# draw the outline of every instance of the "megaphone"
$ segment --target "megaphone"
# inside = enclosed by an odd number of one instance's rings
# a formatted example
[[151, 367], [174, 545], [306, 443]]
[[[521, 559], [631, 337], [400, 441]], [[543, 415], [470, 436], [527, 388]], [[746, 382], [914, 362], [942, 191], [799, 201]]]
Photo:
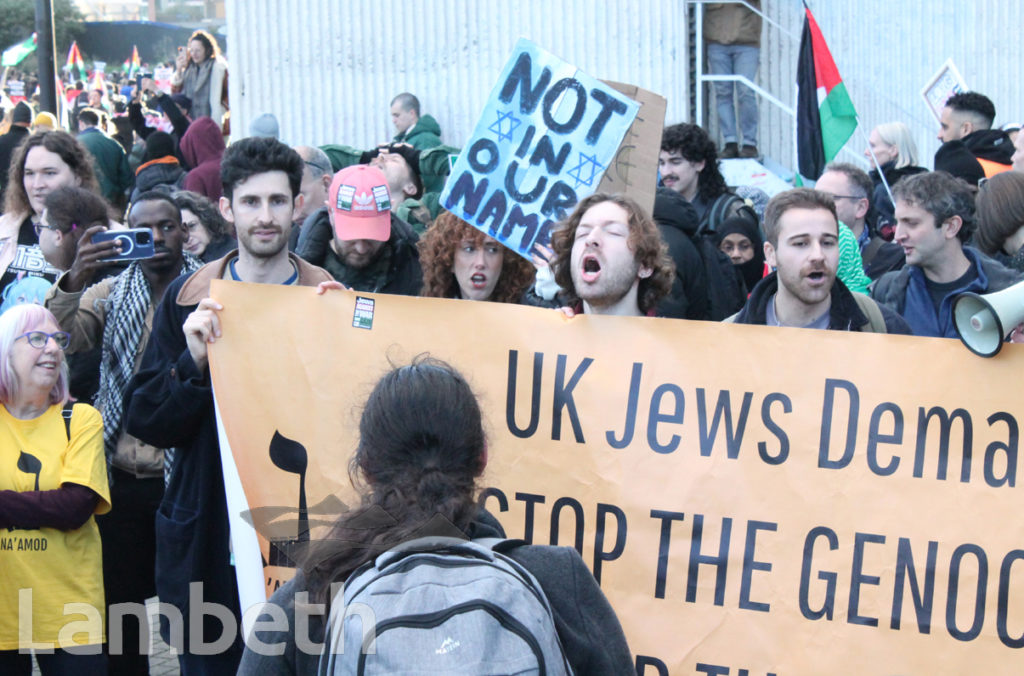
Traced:
[[954, 300], [952, 306], [954, 326], [962, 342], [974, 353], [984, 357], [994, 357], [1000, 350], [1004, 340], [1013, 329], [1024, 321], [1024, 282], [1020, 282], [1001, 291], [982, 295], [971, 292], [960, 293]]

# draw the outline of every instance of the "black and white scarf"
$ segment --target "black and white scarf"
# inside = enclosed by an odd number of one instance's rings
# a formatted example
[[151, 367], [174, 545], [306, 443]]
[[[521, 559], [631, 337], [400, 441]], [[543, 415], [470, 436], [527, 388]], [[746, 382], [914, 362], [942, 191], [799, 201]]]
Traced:
[[[106, 456], [109, 463], [114, 454], [121, 431], [125, 404], [124, 393], [135, 369], [136, 354], [140, 343], [146, 333], [145, 318], [153, 299], [151, 287], [141, 268], [140, 263], [136, 260], [114, 280], [107, 302], [107, 309], [103, 338], [103, 354], [100, 371], [100, 383], [96, 398], [96, 404], [102, 415]], [[184, 251], [181, 274], [192, 273], [202, 265], [201, 260]]]

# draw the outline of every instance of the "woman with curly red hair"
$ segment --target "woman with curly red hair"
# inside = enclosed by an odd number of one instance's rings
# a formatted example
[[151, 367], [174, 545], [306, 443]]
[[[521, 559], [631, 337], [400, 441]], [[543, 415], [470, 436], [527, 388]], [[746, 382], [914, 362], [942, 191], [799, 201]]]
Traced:
[[448, 211], [443, 211], [419, 240], [420, 261], [423, 272], [422, 296], [518, 303], [534, 280], [535, 270], [530, 262], [509, 250], [500, 243]]

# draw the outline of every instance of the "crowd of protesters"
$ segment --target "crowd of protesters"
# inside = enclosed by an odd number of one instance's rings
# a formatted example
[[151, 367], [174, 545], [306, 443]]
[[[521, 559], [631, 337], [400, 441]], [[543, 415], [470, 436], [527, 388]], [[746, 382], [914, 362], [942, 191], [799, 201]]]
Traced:
[[[659, 152], [659, 186], [653, 206], [624, 195], [596, 194], [583, 198], [531, 262], [439, 205], [456, 144], [410, 93], [399, 93], [388, 106], [397, 135], [368, 150], [339, 144], [289, 147], [278, 140], [278, 121], [268, 114], [254, 121], [245, 137], [227, 146], [227, 64], [212, 36], [199, 30], [176, 56], [169, 94], [148, 77], [117, 90], [85, 91], [66, 128], [24, 100], [5, 112], [7, 132], [0, 137], [0, 184], [5, 192], [0, 227], [0, 418], [0, 529], [37, 529], [54, 543], [31, 559], [0, 551], [0, 566], [18, 578], [3, 595], [0, 629], [0, 672], [28, 674], [16, 624], [11, 624], [13, 591], [49, 576], [78, 582], [54, 586], [35, 611], [34, 640], [58, 649], [42, 666], [46, 673], [148, 674], [146, 656], [137, 649], [145, 619], [120, 617], [121, 651], [85, 656], [77, 648], [103, 643], [103, 629], [67, 644], [54, 627], [64, 601], [141, 602], [155, 595], [187, 614], [190, 582], [203, 582], [206, 599], [239, 614], [206, 346], [219, 335], [218, 304], [208, 296], [212, 279], [349, 288], [357, 291], [534, 305], [567, 314], [614, 314], [955, 338], [951, 302], [962, 291], [998, 291], [1020, 281], [1024, 265], [1024, 166], [1024, 135], [995, 127], [995, 107], [985, 95], [970, 91], [951, 97], [942, 112], [934, 171], [923, 167], [908, 128], [898, 122], [878, 124], [870, 133], [866, 165], [830, 163], [813, 188], [796, 188], [771, 197], [724, 181], [719, 159], [758, 155], [749, 109], [741, 114], [742, 147], [733, 122], [720, 147], [703, 128], [683, 122], [665, 127]], [[570, 639], [575, 620], [556, 617], [576, 671], [597, 673], [629, 662], [628, 648], [599, 588], [584, 585], [609, 644]], [[475, 480], [487, 459], [482, 438], [471, 438], [460, 461], [457, 523], [502, 534], [493, 516], [474, 512]], [[425, 396], [449, 386], [478, 437], [479, 416], [464, 380], [447, 365], [426, 362], [387, 375], [386, 382], [414, 375]], [[235, 673], [244, 652], [240, 638], [215, 656], [191, 650], [188, 630], [179, 659], [183, 673]], [[324, 587], [364, 561], [321, 558], [300, 577], [301, 584]], [[139, 260], [127, 254], [123, 229], [145, 232], [153, 253]], [[557, 555], [522, 553], [544, 585], [558, 586], [559, 577], [543, 567]], [[359, 466], [380, 494], [373, 457], [388, 445], [380, 440], [360, 451]], [[249, 656], [241, 664], [252, 673], [295, 673], [291, 668]], [[385, 461], [413, 472], [411, 450], [397, 447]], [[563, 588], [556, 611], [568, 613], [574, 598]], [[369, 208], [353, 209], [353, 194], [374, 196]], [[469, 434], [454, 414], [447, 430]], [[71, 576], [68, 556], [82, 553]], [[422, 420], [425, 429], [447, 421]]]

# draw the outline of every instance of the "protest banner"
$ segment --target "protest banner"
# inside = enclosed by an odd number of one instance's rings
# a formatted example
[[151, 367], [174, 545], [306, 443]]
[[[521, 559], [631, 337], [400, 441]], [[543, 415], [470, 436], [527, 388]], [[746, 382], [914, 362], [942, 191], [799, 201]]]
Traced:
[[949, 97], [955, 94], [968, 91], [967, 85], [952, 59], [948, 58], [938, 71], [925, 85], [921, 91], [921, 95], [927, 107], [937, 121], [941, 121], [941, 111]]
[[171, 78], [174, 70], [172, 67], [163, 66], [159, 66], [153, 69], [153, 75], [154, 83], [160, 91], [166, 94], [171, 94], [172, 92]]
[[596, 192], [627, 194], [638, 202], [649, 214], [653, 212], [655, 195], [658, 183], [658, 168], [661, 140], [667, 103], [664, 97], [631, 84], [604, 80], [605, 83], [638, 102], [640, 106], [638, 113], [615, 153], [613, 161], [602, 177]]
[[996, 359], [980, 359], [954, 340], [637, 318], [583, 316], [567, 319], [557, 311], [492, 303], [416, 298], [235, 283], [217, 280], [210, 293], [221, 305], [222, 338], [211, 346], [211, 365], [229, 486], [233, 541], [244, 610], [292, 575], [288, 557], [302, 544], [307, 526], [315, 536], [357, 500], [349, 483], [348, 466], [361, 405], [383, 372], [426, 351], [463, 371], [480, 399], [489, 438], [485, 504], [512, 537], [577, 547], [618, 613], [643, 674], [848, 674], [1017, 673], [1024, 643], [1024, 527], [1019, 517], [1021, 399], [1011, 375], [1024, 368], [1024, 348], [1008, 344]]
[[604, 171], [614, 161], [620, 144], [641, 106], [635, 101], [522, 38], [516, 44], [474, 130], [454, 166], [439, 200], [442, 206], [529, 260], [535, 245], [547, 245], [553, 225], [567, 216], [579, 199], [595, 192]]

